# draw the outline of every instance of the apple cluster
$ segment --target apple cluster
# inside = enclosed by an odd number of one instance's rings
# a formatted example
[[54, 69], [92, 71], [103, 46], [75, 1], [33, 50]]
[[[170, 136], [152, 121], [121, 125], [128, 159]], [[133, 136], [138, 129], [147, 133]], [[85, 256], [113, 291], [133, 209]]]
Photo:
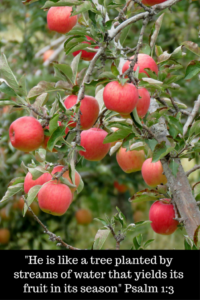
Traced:
[[[61, 216], [68, 210], [73, 198], [73, 194], [78, 187], [81, 179], [79, 173], [75, 171], [75, 188], [71, 188], [57, 180], [53, 179], [53, 175], [62, 170], [64, 166], [56, 166], [51, 173], [46, 172], [34, 181], [30, 172], [26, 175], [24, 183], [24, 190], [26, 194], [33, 186], [40, 185], [42, 186], [37, 195], [39, 206], [41, 210], [52, 215]], [[98, 101], [92, 96], [85, 95], [80, 104], [80, 123], [81, 127], [80, 144], [86, 151], [80, 150], [79, 154], [89, 161], [98, 161], [103, 159], [115, 143], [104, 143], [104, 140], [108, 133], [103, 129], [94, 127], [100, 112]], [[122, 83], [116, 80], [108, 83], [105, 87], [103, 93], [103, 100], [106, 108], [111, 111], [117, 112], [124, 118], [128, 118], [136, 107], [139, 118], [144, 118], [150, 106], [150, 95], [147, 89], [143, 87], [137, 88], [133, 83]], [[36, 118], [29, 116], [24, 116], [14, 121], [9, 128], [9, 134], [11, 143], [16, 149], [27, 152], [33, 151], [41, 147], [48, 150], [48, 142], [50, 137], [44, 134], [44, 129], [49, 130], [49, 125], [44, 128]], [[116, 160], [123, 171], [127, 173], [141, 171], [144, 180], [149, 187], [154, 187], [160, 184], [166, 184], [167, 180], [163, 172], [161, 161], [152, 162], [152, 158], [145, 159], [145, 154], [144, 150], [127, 150], [121, 146], [116, 155]], [[165, 199], [164, 200], [155, 202], [150, 209], [150, 220], [152, 220], [152, 227], [155, 232], [165, 234], [171, 234], [177, 226], [177, 222], [173, 220], [174, 216], [173, 205]], [[77, 23], [77, 15], [72, 16], [72, 7], [64, 6], [66, 7], [51, 7], [47, 14], [47, 20], [48, 28], [53, 31], [64, 34], [68, 33]], [[136, 71], [139, 66], [139, 73], [143, 73], [149, 76], [145, 69], [149, 69], [158, 75], [158, 68], [156, 62], [149, 55], [140, 53], [137, 58], [137, 62], [132, 70]], [[78, 50], [73, 53], [74, 57], [81, 52], [81, 59], [88, 61], [92, 60], [95, 54], [95, 51]], [[73, 108], [77, 101], [77, 95], [69, 95], [64, 100], [64, 104], [67, 109]], [[70, 118], [65, 131], [65, 135], [78, 124], [74, 113]], [[165, 2], [160, 0], [143, 0], [143, 3], [150, 5]], [[123, 65], [122, 72], [124, 74], [129, 69], [130, 61], [128, 61]], [[62, 176], [72, 183], [68, 170]], [[86, 35], [87, 41], [82, 42], [91, 45], [89, 41], [96, 42], [90, 37]], [[45, 62], [53, 52], [51, 50], [48, 55], [43, 58]], [[159, 217], [162, 210], [165, 210], [164, 217]], [[121, 187], [115, 183], [116, 188], [122, 191]], [[81, 211], [77, 217], [78, 221], [81, 217]], [[58, 126], [64, 126], [59, 120]], [[58, 151], [53, 148], [52, 152]], [[96, 45], [95, 49], [100, 48]]]

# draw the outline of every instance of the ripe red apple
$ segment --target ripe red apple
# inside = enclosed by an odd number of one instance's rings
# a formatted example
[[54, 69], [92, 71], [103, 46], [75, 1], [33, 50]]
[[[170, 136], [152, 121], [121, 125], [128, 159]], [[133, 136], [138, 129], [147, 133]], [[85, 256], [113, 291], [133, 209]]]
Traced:
[[151, 207], [149, 213], [149, 220], [152, 221], [151, 226], [153, 230], [154, 231], [159, 234], [168, 235], [172, 234], [177, 228], [178, 223], [175, 219], [174, 221], [175, 216], [175, 212], [174, 209], [173, 204], [170, 203], [171, 199], [168, 199], [164, 198], [154, 202]]
[[29, 172], [28, 172], [25, 178], [24, 183], [24, 192], [27, 193], [28, 193], [31, 188], [37, 185], [42, 185], [47, 182], [51, 180], [52, 178], [51, 174], [47, 173], [42, 174], [40, 177], [35, 180], [32, 179], [32, 174]]
[[141, 170], [143, 178], [147, 185], [154, 187], [162, 183], [162, 184], [166, 184], [167, 183], [167, 179], [165, 175], [163, 175], [163, 169], [162, 165], [160, 161], [154, 162], [152, 162], [152, 158], [146, 159], [142, 166], [142, 170]]
[[[71, 188], [69, 187], [72, 193], [74, 193], [77, 189], [79, 185], [81, 177], [80, 176], [78, 172], [76, 170], [75, 173], [75, 182], [76, 188]], [[58, 172], [63, 171], [61, 170], [65, 167], [61, 165], [54, 167], [53, 172], [52, 170], [52, 174], [54, 174]], [[67, 179], [70, 183], [72, 183], [72, 179], [71, 181], [69, 174], [69, 170], [67, 170], [62, 176]]]
[[[48, 136], [44, 135], [44, 141], [42, 145], [43, 148], [46, 149], [47, 149], [47, 144], [50, 138], [50, 136]], [[65, 130], [65, 135], [62, 137], [66, 137], [64, 136], [69, 132], [69, 128], [67, 126]], [[58, 120], [58, 125], [61, 126], [63, 126], [61, 122], [59, 121]], [[57, 151], [54, 147], [52, 151], [53, 152], [57, 152]], [[47, 129], [48, 129], [49, 131], [49, 125], [44, 128]]]
[[142, 3], [145, 5], [149, 5], [150, 6], [162, 3], [168, 0], [142, 0]]
[[[138, 93], [139, 97], [136, 107], [137, 112], [139, 117], [143, 118], [146, 114], [148, 111], [150, 104], [150, 95], [147, 89], [146, 89], [142, 87], [138, 89]], [[120, 114], [122, 118], [131, 118], [130, 115]]]
[[[85, 130], [90, 128], [93, 126], [97, 119], [99, 114], [99, 105], [97, 100], [93, 97], [89, 96], [85, 96], [81, 101], [80, 107], [81, 115], [80, 119], [81, 123], [81, 129]], [[65, 99], [64, 104], [66, 107], [68, 109], [72, 107], [76, 104], [77, 98], [77, 96], [75, 95], [70, 95]], [[72, 127], [76, 127], [76, 122], [70, 121], [69, 124]]]
[[140, 151], [135, 150], [127, 151], [126, 148], [121, 147], [117, 153], [116, 158], [119, 165], [124, 172], [129, 173], [139, 171], [141, 170], [143, 163], [145, 160], [145, 154], [143, 150], [138, 150]]
[[80, 145], [85, 148], [86, 151], [79, 151], [79, 154], [85, 158], [86, 159], [92, 161], [98, 161], [104, 158], [108, 152], [110, 148], [110, 143], [104, 144], [103, 143], [104, 140], [108, 133], [102, 129], [98, 128], [92, 128], [88, 130], [86, 130], [81, 132], [81, 141]]
[[8, 244], [10, 240], [10, 231], [6, 228], [0, 228], [0, 244]]
[[76, 212], [75, 216], [78, 224], [85, 225], [86, 225], [92, 222], [92, 216], [91, 212], [87, 209], [80, 209]]
[[71, 15], [72, 7], [64, 6], [66, 7], [51, 7], [48, 12], [47, 15], [47, 21], [48, 27], [51, 31], [55, 31], [59, 33], [63, 33], [63, 34], [67, 33], [76, 25], [77, 21], [77, 15], [71, 17]]
[[[135, 65], [133, 70], [136, 71], [139, 65], [139, 73], [144, 73], [149, 77], [148, 73], [143, 69], [149, 69], [157, 74], [158, 74], [158, 68], [156, 63], [152, 57], [146, 54], [139, 54], [138, 56], [138, 60], [136, 64]], [[130, 62], [131, 61], [127, 61], [123, 66], [122, 71], [122, 73], [126, 73], [124, 72], [129, 68]], [[133, 56], [130, 58], [132, 59], [135, 57]]]
[[40, 209], [45, 212], [56, 216], [60, 216], [62, 215], [66, 212], [70, 205], [73, 197], [72, 193], [69, 188], [69, 187], [64, 184], [63, 184], [56, 180], [51, 180], [53, 181], [48, 182], [44, 185], [43, 185], [38, 194], [38, 201]]
[[43, 60], [44, 62], [50, 58], [54, 52], [54, 50], [50, 49], [46, 51], [43, 55]]
[[120, 193], [125, 193], [128, 189], [128, 188], [125, 184], [121, 184], [117, 181], [114, 182], [114, 186], [119, 192]]
[[[93, 52], [87, 51], [83, 49], [84, 50], [79, 50], [72, 53], [74, 57], [75, 56], [78, 55], [81, 51], [81, 59], [87, 61], [91, 61], [95, 55], [96, 53], [97, 52]], [[88, 36], [86, 36], [87, 40], [91, 40], [94, 41], [94, 39]], [[91, 43], [86, 41], [81, 42], [84, 43], [91, 45]], [[93, 49], [98, 49], [99, 47], [97, 46]]]
[[43, 129], [41, 125], [38, 120], [33, 117], [29, 116], [25, 117], [23, 117], [19, 118], [13, 122], [10, 126], [9, 131], [9, 135], [12, 146], [17, 149], [22, 151], [27, 152], [33, 151], [39, 148], [42, 144], [44, 140], [44, 134]]
[[130, 83], [126, 83], [123, 85], [117, 81], [113, 81], [109, 83], [108, 83], [105, 88], [103, 92], [103, 97], [104, 103], [107, 109], [121, 113], [126, 115], [131, 113], [136, 106], [138, 101], [138, 93], [137, 89], [134, 85]]

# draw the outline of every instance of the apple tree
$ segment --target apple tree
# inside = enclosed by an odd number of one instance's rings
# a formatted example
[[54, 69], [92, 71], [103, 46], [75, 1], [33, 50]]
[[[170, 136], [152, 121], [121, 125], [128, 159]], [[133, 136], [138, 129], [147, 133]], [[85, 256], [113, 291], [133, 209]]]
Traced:
[[[55, 77], [53, 81], [39, 81], [29, 88], [22, 69], [18, 77], [8, 62], [6, 53], [1, 53], [0, 64], [0, 76], [3, 83], [0, 87], [5, 96], [0, 102], [2, 106], [12, 106], [23, 110], [23, 115], [12, 122], [9, 128], [9, 141], [19, 154], [23, 152], [33, 157], [32, 162], [22, 162], [21, 167], [27, 174], [13, 179], [0, 203], [8, 203], [10, 199], [18, 193], [24, 193], [22, 198], [24, 215], [30, 213], [52, 240], [68, 249], [77, 250], [47, 228], [34, 211], [33, 204], [37, 202], [41, 210], [47, 214], [60, 217], [68, 213], [79, 195], [84, 192], [84, 179], [78, 171], [78, 167], [86, 161], [99, 163], [104, 158], [108, 160], [115, 156], [121, 171], [131, 175], [135, 172], [140, 173], [148, 187], [133, 194], [128, 200], [133, 203], [155, 201], [150, 208], [149, 215], [152, 229], [159, 234], [170, 235], [179, 227], [184, 227], [187, 234], [185, 241], [186, 248], [197, 249], [198, 235], [200, 225], [199, 196], [196, 191], [199, 181], [191, 187], [188, 177], [193, 172], [200, 169], [200, 164], [195, 165], [190, 171], [185, 172], [182, 165], [182, 159], [197, 160], [200, 148], [199, 137], [199, 120], [200, 94], [195, 88], [187, 96], [190, 105], [185, 105], [183, 89], [191, 81], [196, 82], [200, 69], [199, 61], [200, 49], [197, 43], [183, 39], [174, 48], [172, 43], [170, 53], [166, 45], [167, 39], [163, 41], [163, 45], [158, 42], [161, 29], [165, 22], [165, 14], [169, 12], [176, 16], [176, 7], [191, 6], [183, 0], [128, 0], [125, 4], [118, 1], [64, 1], [45, 1], [40, 8], [46, 12], [48, 29], [59, 36], [52, 44], [60, 45], [54, 51], [48, 46], [37, 52], [38, 56], [43, 55], [44, 67], [53, 66]], [[99, 216], [97, 220], [104, 226], [97, 232], [93, 245], [93, 249], [101, 249], [110, 232], [116, 243], [116, 249], [120, 249], [120, 245], [129, 231], [134, 231], [149, 221], [127, 224], [125, 216], [117, 206], [117, 213], [111, 218]], [[77, 216], [78, 222], [87, 224], [92, 217], [90, 213], [80, 212]], [[142, 244], [140, 235], [132, 240], [135, 249], [145, 248], [152, 240]], [[63, 49], [68, 60], [57, 61], [58, 55]], [[24, 0], [24, 6], [33, 5], [38, 0]], [[132, 42], [130, 32], [133, 25], [137, 28]], [[189, 61], [185, 70], [184, 60], [188, 55]], [[51, 161], [49, 153], [54, 153], [55, 160]], [[199, 8], [198, 1], [191, 4]], [[41, 76], [40, 68], [35, 74]], [[115, 188], [120, 189], [118, 181]]]

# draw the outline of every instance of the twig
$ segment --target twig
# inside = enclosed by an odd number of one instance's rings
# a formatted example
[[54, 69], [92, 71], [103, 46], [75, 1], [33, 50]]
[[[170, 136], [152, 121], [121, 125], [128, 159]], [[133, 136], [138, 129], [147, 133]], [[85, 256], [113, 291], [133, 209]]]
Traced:
[[200, 165], [195, 165], [193, 168], [186, 172], [186, 175], [187, 177], [192, 173], [199, 169], [200, 169]]
[[60, 53], [64, 48], [64, 43], [62, 43], [54, 52], [43, 64], [44, 67], [49, 66], [50, 63], [54, 60], [55, 60], [55, 59]]
[[117, 235], [116, 234], [112, 226], [110, 224], [106, 226], [110, 229], [110, 230], [112, 234], [116, 241], [116, 250], [120, 250], [120, 243], [123, 239], [124, 241], [125, 236], [124, 235], [120, 233]]
[[133, 82], [135, 84], [137, 83], [136, 78], [133, 77], [133, 70], [136, 63], [137, 63], [139, 51], [142, 46], [142, 43], [145, 29], [150, 19], [149, 15], [147, 15], [143, 22], [143, 26], [142, 26], [138, 41], [136, 48], [135, 54], [133, 59], [129, 66], [128, 70], [122, 75], [126, 76], [127, 74], [131, 82]]
[[61, 237], [57, 236], [53, 233], [48, 230], [48, 229], [35, 214], [32, 210], [30, 206], [29, 207], [28, 203], [26, 199], [24, 199], [25, 202], [28, 208], [28, 209], [32, 214], [35, 220], [43, 227], [44, 231], [44, 233], [48, 234], [49, 235], [49, 239], [52, 241], [56, 241], [60, 243], [63, 246], [68, 249], [73, 250], [81, 250], [81, 249], [73, 247], [74, 246], [69, 245], [62, 240]]
[[46, 46], [40, 50], [35, 54], [35, 58], [37, 58], [41, 56], [43, 54], [48, 50], [55, 46], [56, 46], [64, 41], [65, 41], [66, 37], [64, 34], [63, 36], [62, 36], [57, 39], [53, 41], [47, 46]]
[[200, 181], [196, 182], [192, 187], [192, 189], [193, 191], [195, 187], [199, 184], [200, 184]]
[[186, 122], [183, 128], [183, 136], [185, 135], [189, 127], [193, 122], [199, 110], [200, 106], [200, 96], [199, 94], [197, 101], [195, 101], [195, 103], [191, 113]]

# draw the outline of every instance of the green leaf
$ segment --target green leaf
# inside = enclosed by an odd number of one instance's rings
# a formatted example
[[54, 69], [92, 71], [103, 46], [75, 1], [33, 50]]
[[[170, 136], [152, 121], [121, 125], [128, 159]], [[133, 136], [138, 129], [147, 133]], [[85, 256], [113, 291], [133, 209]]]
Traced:
[[183, 132], [183, 124], [181, 123], [182, 122], [177, 119], [177, 118], [170, 116], [169, 115], [168, 119], [171, 126], [175, 126], [177, 128], [178, 132], [182, 134]]
[[163, 194], [159, 193], [157, 190], [153, 190], [145, 189], [143, 190], [138, 192], [130, 198], [129, 199], [130, 202], [137, 203], [143, 202], [154, 201], [160, 199], [165, 198]]
[[96, 234], [94, 242], [93, 247], [94, 250], [98, 250], [102, 249], [105, 242], [109, 235], [110, 231], [109, 229], [105, 229], [105, 230], [100, 229], [96, 232], [98, 233]]
[[105, 138], [103, 142], [103, 144], [104, 144], [116, 141], [123, 139], [131, 133], [132, 133], [132, 129], [126, 128], [128, 129], [120, 129], [116, 131], [113, 133], [109, 133]]
[[1, 77], [6, 80], [8, 84], [16, 93], [20, 93], [20, 89], [16, 78], [9, 66], [5, 55], [2, 53], [1, 52], [0, 61], [0, 77]]
[[76, 44], [78, 43], [76, 43], [74, 44], [71, 46], [72, 45], [67, 45], [65, 48], [66, 55], [67, 55], [71, 53], [79, 50], [83, 50], [88, 47], [90, 46], [91, 49], [92, 46], [85, 43]]
[[130, 115], [131, 115], [132, 118], [135, 124], [140, 128], [142, 128], [142, 124], [138, 115], [137, 110], [136, 108], [135, 108]]
[[75, 56], [71, 63], [71, 68], [73, 75], [73, 83], [76, 84], [76, 79], [78, 71], [78, 67], [80, 59], [82, 53], [80, 52], [79, 54]]
[[24, 183], [24, 177], [17, 177], [13, 179], [9, 182], [9, 186], [13, 185], [11, 186], [13, 186], [19, 183]]
[[70, 188], [76, 188], [76, 185], [72, 183], [66, 178], [61, 176], [59, 179], [62, 183], [66, 185]]
[[181, 44], [184, 46], [190, 51], [194, 53], [199, 56], [200, 56], [200, 46], [199, 48], [198, 44], [195, 43], [190, 41], [186, 41]]
[[16, 105], [16, 102], [10, 100], [6, 100], [2, 99], [0, 101], [0, 106], [12, 105]]
[[144, 142], [148, 145], [152, 152], [153, 150], [154, 152], [155, 147], [158, 143], [155, 139], [144, 139]]
[[49, 173], [45, 170], [46, 169], [40, 166], [38, 166], [34, 168], [28, 168], [28, 169], [32, 176], [32, 180], [36, 180], [37, 179], [45, 173]]
[[92, 8], [92, 5], [90, 1], [85, 1], [84, 3], [78, 6], [77, 7], [76, 11], [71, 14], [71, 16], [73, 16], [83, 13], [87, 11], [92, 10], [93, 6]]
[[163, 55], [163, 51], [161, 47], [156, 45], [155, 48], [155, 52], [157, 57], [161, 55], [162, 53]]
[[153, 27], [155, 29], [153, 30], [152, 31], [150, 37], [150, 46], [152, 51], [153, 49], [155, 44], [160, 30], [162, 23], [163, 18], [165, 13], [164, 13], [160, 15], [156, 21]]
[[65, 136], [65, 127], [63, 126], [59, 126], [53, 133], [49, 140], [47, 144], [48, 149], [51, 151], [52, 151], [57, 142], [61, 139], [63, 139], [63, 136]]
[[54, 6], [67, 6], [78, 5], [82, 2], [75, 0], [71, 1], [67, 0], [60, 0], [62, 1], [55, 2], [51, 1], [47, 1], [42, 8], [42, 9], [46, 9]]
[[195, 135], [199, 135], [200, 133], [200, 120], [195, 122], [194, 122], [190, 130], [189, 136], [191, 136], [195, 134]]
[[78, 195], [81, 191], [82, 191], [84, 187], [84, 183], [82, 179], [83, 178], [80, 178], [80, 182], [76, 191]]
[[104, 220], [100, 218], [94, 218], [95, 221], [99, 221], [100, 222], [105, 226], [107, 226], [107, 222]]
[[72, 70], [70, 66], [66, 64], [54, 64], [55, 74], [56, 77], [59, 77], [59, 79], [66, 81], [70, 83], [73, 83], [73, 75]]
[[3, 94], [4, 93], [9, 96], [13, 97], [17, 96], [16, 95], [15, 91], [11, 88], [4, 82], [2, 82], [0, 86], [0, 90]]
[[52, 134], [56, 129], [57, 129], [59, 125], [58, 126], [59, 114], [55, 114], [57, 115], [54, 115], [51, 119], [49, 123], [49, 131], [52, 136]]
[[5, 194], [3, 198], [1, 199], [0, 203], [1, 203], [7, 200], [11, 197], [16, 194], [22, 190], [23, 190], [24, 185], [23, 183], [19, 183], [15, 185], [13, 185], [8, 187], [8, 189]]
[[191, 79], [192, 78], [199, 73], [200, 73], [200, 62], [198, 61], [193, 60], [193, 61], [190, 62], [187, 67], [185, 75], [185, 80]]
[[[33, 187], [29, 190], [28, 195], [26, 200], [29, 206], [30, 206], [35, 199], [38, 193], [42, 186], [43, 185], [37, 185]], [[24, 217], [27, 211], [28, 207], [25, 201], [24, 206], [23, 215]]]
[[174, 159], [173, 158], [170, 162], [169, 166], [171, 170], [173, 175], [176, 177], [178, 170], [179, 164], [176, 163]]
[[126, 26], [121, 32], [120, 37], [120, 43], [123, 47], [124, 42], [125, 42], [128, 35], [131, 27], [133, 25], [128, 25], [130, 26]]
[[44, 93], [48, 93], [58, 91], [64, 91], [64, 89], [63, 88], [55, 87], [55, 83], [51, 82], [42, 81], [40, 82], [39, 82], [37, 86], [33, 87], [29, 92], [27, 97], [29, 98], [27, 99], [33, 99], [40, 95]]
[[155, 148], [153, 153], [152, 162], [156, 162], [158, 161], [169, 153], [174, 149], [174, 147], [167, 145], [166, 145], [165, 141], [164, 141], [159, 144], [157, 144]]
[[143, 247], [146, 248], [150, 245], [149, 244], [153, 242], [154, 240], [155, 239], [152, 239], [148, 240], [148, 241], [144, 243]]
[[37, 0], [25, 0], [21, 2], [25, 5], [28, 5], [32, 3], [39, 1]]
[[126, 219], [124, 215], [118, 207], [116, 207], [116, 209], [118, 212], [118, 216], [121, 221], [122, 226], [124, 227], [128, 226], [126, 224]]
[[113, 75], [117, 77], [120, 73], [119, 72], [115, 64], [113, 62], [111, 66], [111, 71], [113, 74]]
[[133, 238], [133, 243], [136, 250], [138, 250], [140, 248], [140, 244], [138, 242], [136, 237]]

